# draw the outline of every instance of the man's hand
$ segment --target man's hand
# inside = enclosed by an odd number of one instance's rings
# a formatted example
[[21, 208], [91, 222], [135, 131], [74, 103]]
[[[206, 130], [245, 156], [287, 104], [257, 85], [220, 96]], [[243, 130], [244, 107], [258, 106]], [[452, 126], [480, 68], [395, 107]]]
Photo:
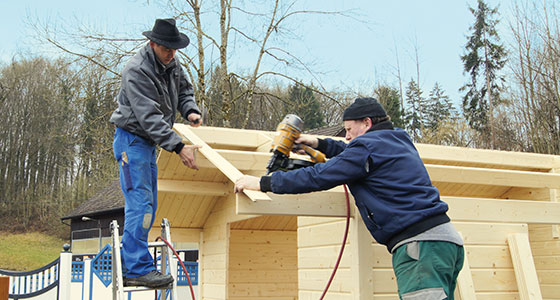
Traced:
[[192, 169], [198, 170], [195, 159], [195, 154], [198, 148], [199, 148], [203, 147], [199, 145], [185, 145], [180, 152], [179, 155], [184, 165]]
[[260, 191], [260, 178], [258, 177], [248, 175], [244, 175], [238, 179], [235, 183], [235, 185], [234, 189], [235, 193], [241, 192], [245, 189], [250, 190]]
[[[296, 145], [299, 144], [304, 144], [311, 147], [315, 149], [318, 147], [319, 143], [318, 138], [309, 136], [305, 136], [303, 135], [294, 141]], [[306, 154], [304, 150], [296, 146], [294, 149], [296, 153], [304, 155], [305, 154]]]
[[196, 113], [190, 113], [187, 118], [190, 123], [191, 123], [190, 125], [194, 127], [198, 127], [202, 124], [202, 120], [201, 115], [200, 115]]

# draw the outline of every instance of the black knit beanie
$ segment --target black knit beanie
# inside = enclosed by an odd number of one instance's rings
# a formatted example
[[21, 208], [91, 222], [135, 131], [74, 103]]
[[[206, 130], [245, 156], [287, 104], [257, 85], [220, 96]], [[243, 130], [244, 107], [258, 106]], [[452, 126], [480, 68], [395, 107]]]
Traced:
[[366, 117], [373, 117], [371, 118], [380, 117], [384, 117], [388, 115], [382, 105], [374, 98], [358, 98], [343, 112], [343, 121], [352, 120], [358, 120], [362, 119]]

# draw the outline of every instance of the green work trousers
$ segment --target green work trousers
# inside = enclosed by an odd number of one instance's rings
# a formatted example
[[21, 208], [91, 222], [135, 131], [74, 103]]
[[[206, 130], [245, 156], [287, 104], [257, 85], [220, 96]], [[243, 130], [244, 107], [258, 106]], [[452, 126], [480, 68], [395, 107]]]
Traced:
[[458, 275], [463, 265], [464, 257], [464, 251], [463, 247], [450, 242], [438, 241], [420, 241], [409, 243], [401, 246], [393, 253], [392, 262], [397, 281], [400, 300], [437, 300], [448, 299], [453, 300]]

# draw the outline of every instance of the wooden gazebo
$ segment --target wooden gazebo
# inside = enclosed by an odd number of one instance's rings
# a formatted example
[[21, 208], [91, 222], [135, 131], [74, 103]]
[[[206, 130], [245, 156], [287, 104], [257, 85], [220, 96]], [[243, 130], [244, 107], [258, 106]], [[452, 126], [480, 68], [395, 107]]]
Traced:
[[[183, 166], [177, 155], [162, 151], [158, 159], [159, 175], [159, 205], [155, 220], [170, 219], [173, 242], [199, 243], [199, 286], [202, 299], [318, 299], [331, 273], [342, 240], [346, 211], [343, 188], [338, 187], [328, 191], [297, 195], [279, 195], [257, 192], [233, 193], [233, 183], [241, 174], [263, 175], [265, 171], [274, 132], [206, 127], [194, 128], [177, 123], [175, 130], [189, 142], [203, 146], [197, 153], [198, 172]], [[560, 299], [560, 207], [558, 190], [560, 186], [560, 156], [416, 144], [434, 184], [450, 207], [449, 213], [453, 223], [465, 240], [466, 260], [458, 282], [457, 299]], [[350, 233], [343, 259], [326, 299], [399, 299], [389, 252], [371, 238], [354, 207], [352, 198], [352, 215]], [[159, 233], [155, 227], [152, 238]]]

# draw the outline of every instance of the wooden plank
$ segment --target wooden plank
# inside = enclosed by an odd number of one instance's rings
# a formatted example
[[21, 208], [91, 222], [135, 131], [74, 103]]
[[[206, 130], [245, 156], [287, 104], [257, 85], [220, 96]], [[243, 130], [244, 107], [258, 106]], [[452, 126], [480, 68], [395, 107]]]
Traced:
[[448, 213], [453, 220], [470, 221], [498, 222], [542, 224], [560, 224], [560, 203], [537, 201], [507, 200], [476, 198], [454, 197], [442, 197], [441, 199], [449, 204], [450, 209]]
[[[475, 292], [473, 279], [469, 261], [468, 256], [465, 252], [463, 268], [461, 270], [457, 278], [457, 291], [459, 295], [461, 300], [476, 300], [477, 298]], [[459, 233], [461, 236], [462, 238], [462, 233]]]
[[[361, 217], [356, 218], [350, 218], [349, 235], [348, 239], [351, 246], [344, 249], [343, 257], [350, 254], [352, 263], [351, 267], [354, 285], [352, 289], [352, 294], [358, 299], [369, 299], [374, 293], [372, 265], [373, 265], [374, 259], [372, 248], [372, 243], [374, 240], [369, 231], [366, 227]], [[351, 205], [350, 209], [353, 210], [355, 215], [359, 215], [358, 209], [355, 205]], [[337, 248], [341, 249], [342, 245]]]
[[537, 277], [539, 278], [539, 282], [542, 284], [560, 284], [560, 272], [559, 268], [554, 270], [541, 270], [537, 271]]
[[281, 295], [295, 297], [297, 296], [297, 282], [277, 282], [275, 283], [239, 283], [229, 284], [228, 294], [232, 297], [250, 297], [256, 299], [270, 299], [269, 297]]
[[[344, 197], [344, 192], [339, 192], [343, 187], [337, 187], [327, 191], [293, 195], [268, 193], [267, 194], [273, 201], [250, 201], [239, 196], [237, 200], [236, 213], [242, 215], [266, 215], [307, 216], [331, 216], [344, 217], [346, 214], [346, 207]], [[351, 198], [351, 203], [355, 202]]]
[[554, 155], [515, 152], [479, 149], [460, 147], [444, 146], [418, 143], [415, 144], [422, 159], [450, 164], [459, 164], [464, 163], [493, 166], [503, 168], [541, 169], [546, 170], [555, 166], [560, 167], [560, 163]]
[[544, 299], [548, 300], [549, 299], [560, 299], [560, 284], [541, 284], [541, 291]]
[[[294, 299], [295, 300], [315, 300], [320, 299], [321, 295], [322, 295], [322, 291], [306, 290], [304, 290], [300, 288], [299, 291], [298, 298]], [[336, 292], [330, 291], [330, 292], [326, 294], [324, 299], [322, 300], [354, 300], [357, 298], [354, 298], [352, 294], [348, 292]], [[399, 299], [394, 299], [397, 300]]]
[[543, 173], [523, 171], [480, 168], [468, 167], [447, 166], [441, 165], [425, 164], [432, 181], [441, 182], [451, 182], [473, 184], [505, 186], [539, 188], [560, 188], [560, 174], [552, 173]]
[[[441, 199], [450, 205], [449, 215], [453, 220], [487, 222], [512, 222], [539, 224], [560, 224], [560, 203], [538, 201], [508, 200], [460, 197], [445, 196]], [[236, 210], [237, 214], [265, 215], [287, 215], [310, 216], [344, 217], [346, 213], [344, 201], [344, 195], [341, 186], [327, 191], [303, 194], [289, 195], [268, 194], [273, 201], [269, 202], [257, 202], [238, 200]]]
[[[192, 127], [190, 128], [193, 132], [207, 143], [215, 148], [228, 148], [226, 149], [237, 148], [242, 149], [242, 148], [254, 150], [268, 141], [273, 139], [275, 132], [254, 130], [213, 127], [209, 126], [201, 126], [196, 128]], [[181, 124], [175, 124], [175, 127], [181, 127], [187, 125]]]
[[[550, 192], [550, 201], [554, 202], [555, 203], [560, 203], [559, 194], [560, 196], [559, 190], [557, 189], [551, 189]], [[552, 229], [553, 238], [557, 239], [560, 238], [560, 225], [554, 225], [553, 224]], [[556, 168], [554, 168], [550, 170], [550, 172], [556, 174], [560, 173], [560, 167]]]
[[[231, 182], [235, 183], [237, 179], [244, 175], [228, 161], [225, 159], [189, 129], [186, 125], [180, 126], [182, 124], [177, 124], [175, 127], [177, 131], [192, 143], [203, 147], [197, 150], [203, 155], [227, 177], [229, 178]], [[271, 199], [264, 193], [257, 191], [244, 190], [244, 194], [249, 197], [253, 201], [270, 201]]]
[[465, 245], [507, 245], [507, 238], [509, 234], [516, 233], [528, 233], [528, 226], [525, 224], [493, 223], [471, 222], [453, 222], [453, 224], [459, 232], [462, 232]]
[[542, 299], [539, 283], [528, 238], [528, 234], [517, 233], [508, 235], [508, 243], [511, 254], [520, 297], [521, 300], [538, 300]]
[[220, 182], [189, 181], [160, 179], [158, 182], [158, 192], [162, 192], [184, 194], [190, 194], [216, 196], [224, 196], [232, 192], [228, 184]]
[[[298, 274], [299, 282], [299, 288], [304, 290], [323, 291], [332, 273], [332, 269], [300, 269]], [[329, 288], [329, 293], [333, 292], [334, 293], [340, 292], [349, 293], [351, 292], [354, 284], [352, 281], [353, 276], [351, 269], [339, 268]]]

